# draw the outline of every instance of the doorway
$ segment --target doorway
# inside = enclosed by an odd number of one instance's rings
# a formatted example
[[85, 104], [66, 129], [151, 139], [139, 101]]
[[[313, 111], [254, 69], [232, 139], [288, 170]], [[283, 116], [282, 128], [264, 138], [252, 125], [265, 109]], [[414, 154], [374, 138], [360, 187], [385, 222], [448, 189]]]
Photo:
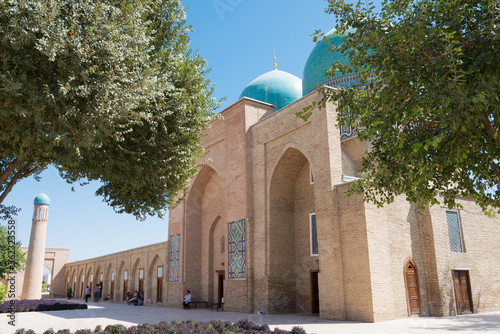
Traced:
[[163, 287], [162, 282], [162, 278], [157, 278], [157, 291], [156, 302], [158, 303], [162, 303]]
[[113, 301], [114, 299], [114, 283], [116, 282], [112, 281], [111, 283], [110, 292], [110, 297]]
[[416, 315], [420, 314], [420, 304], [419, 295], [418, 280], [417, 269], [414, 263], [410, 259], [405, 266], [405, 277], [407, 300], [408, 306], [408, 310], [410, 315]]
[[217, 271], [218, 277], [218, 294], [217, 303], [219, 308], [223, 309], [224, 297], [224, 288], [225, 272], [223, 271]]
[[453, 274], [457, 312], [458, 315], [467, 314], [473, 313], [473, 305], [472, 301], [470, 280], [469, 275], [469, 271], [463, 270], [454, 270]]
[[125, 280], [123, 282], [123, 300], [127, 300], [127, 294], [128, 286], [128, 282], [129, 281]]
[[315, 272], [311, 272], [311, 303], [312, 301], [311, 309], [311, 313], [314, 314], [319, 314], [319, 290], [318, 277], [318, 273], [317, 271]]

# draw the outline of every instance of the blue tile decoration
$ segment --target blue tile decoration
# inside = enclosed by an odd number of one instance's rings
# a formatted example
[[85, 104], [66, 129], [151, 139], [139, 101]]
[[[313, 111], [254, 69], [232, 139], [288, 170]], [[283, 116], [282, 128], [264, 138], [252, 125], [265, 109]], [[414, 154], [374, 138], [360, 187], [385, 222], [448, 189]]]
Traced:
[[[361, 81], [355, 73], [350, 73], [352, 74], [339, 75], [325, 81], [320, 85], [324, 85], [337, 88], [350, 88], [354, 86], [361, 86], [366, 85], [361, 83]], [[349, 139], [355, 137], [356, 135], [351, 126], [343, 126], [340, 130], [341, 141]], [[370, 81], [375, 78], [372, 72], [368, 78]]]
[[340, 129], [340, 133], [341, 141], [354, 137], [354, 132], [352, 128], [352, 126], [342, 126]]
[[180, 274], [180, 234], [175, 235], [170, 235], [170, 246], [168, 258], [169, 260], [169, 273], [168, 282], [179, 282]]
[[246, 223], [245, 219], [237, 221], [228, 223], [228, 279], [237, 279], [246, 278]]

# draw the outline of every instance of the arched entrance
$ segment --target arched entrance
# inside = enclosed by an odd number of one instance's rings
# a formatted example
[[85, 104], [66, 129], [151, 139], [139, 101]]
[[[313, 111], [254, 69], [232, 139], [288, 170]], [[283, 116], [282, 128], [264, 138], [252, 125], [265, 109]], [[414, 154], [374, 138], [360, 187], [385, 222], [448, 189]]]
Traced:
[[418, 284], [418, 276], [417, 269], [414, 263], [410, 260], [408, 260], [405, 265], [404, 273], [405, 277], [406, 293], [407, 297], [408, 309], [408, 313], [411, 315], [416, 315], [420, 314], [420, 298]]
[[[319, 298], [317, 290], [317, 274], [319, 270], [317, 246], [316, 223], [314, 199], [314, 186], [312, 182], [310, 165], [304, 154], [295, 148], [288, 148], [281, 157], [272, 174], [269, 191], [270, 195], [269, 200], [270, 219], [269, 232], [270, 261], [269, 274], [269, 313], [310, 313], [317, 312], [314, 305], [319, 305]], [[318, 300], [313, 299], [318, 296]]]
[[42, 294], [47, 294], [45, 295], [51, 294], [51, 288], [50, 290], [52, 278], [52, 273], [49, 267], [46, 266], [48, 265], [44, 265], [43, 273], [42, 286]]
[[198, 174], [192, 186], [187, 200], [186, 215], [186, 223], [184, 237], [184, 251], [185, 287], [191, 291], [193, 299], [204, 300], [210, 303], [216, 302], [214, 295], [214, 276], [217, 270], [224, 270], [226, 265], [224, 258], [220, 253], [215, 254], [219, 248], [217, 243], [216, 251], [214, 247], [215, 238], [220, 237], [227, 226], [225, 222], [225, 195], [224, 186], [221, 178], [217, 172], [206, 164]]
[[208, 291], [208, 300], [210, 304], [216, 303], [220, 305], [224, 296], [224, 290], [223, 285], [225, 278], [225, 263], [227, 258], [226, 247], [226, 242], [227, 224], [224, 224], [220, 216], [218, 216], [213, 222], [210, 230], [209, 239], [209, 245], [208, 260], [209, 264], [208, 269], [209, 284]]

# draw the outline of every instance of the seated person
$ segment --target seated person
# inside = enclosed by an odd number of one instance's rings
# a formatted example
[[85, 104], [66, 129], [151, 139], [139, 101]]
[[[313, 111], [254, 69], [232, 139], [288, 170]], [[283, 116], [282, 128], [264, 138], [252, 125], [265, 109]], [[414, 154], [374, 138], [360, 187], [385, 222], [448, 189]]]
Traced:
[[132, 297], [127, 300], [127, 304], [133, 303], [138, 299], [138, 295], [137, 290], [135, 290], [134, 295]]
[[138, 296], [138, 305], [143, 305], [144, 301], [144, 291], [142, 291]]

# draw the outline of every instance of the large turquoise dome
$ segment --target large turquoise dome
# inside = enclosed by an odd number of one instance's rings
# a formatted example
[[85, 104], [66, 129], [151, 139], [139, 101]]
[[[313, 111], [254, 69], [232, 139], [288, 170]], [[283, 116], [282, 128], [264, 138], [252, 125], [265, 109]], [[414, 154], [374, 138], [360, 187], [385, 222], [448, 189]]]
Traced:
[[240, 98], [247, 97], [274, 105], [273, 113], [281, 109], [302, 97], [302, 80], [299, 78], [289, 73], [275, 69], [260, 76], [251, 82], [243, 91], [240, 96]]
[[44, 193], [40, 193], [42, 194], [37, 195], [34, 200], [34, 205], [50, 205], [50, 198]]
[[[341, 39], [346, 35], [338, 36], [333, 34], [334, 30], [333, 30], [325, 34], [329, 42], [322, 40], [318, 43], [315, 46], [308, 58], [305, 65], [303, 74], [302, 91], [304, 96], [313, 90], [317, 84], [325, 84], [330, 78], [326, 77], [325, 73], [329, 67], [338, 61], [346, 65], [349, 63], [349, 59], [339, 51], [329, 51], [330, 43], [331, 41], [336, 47], [342, 44]], [[340, 75], [336, 72], [336, 76]]]

